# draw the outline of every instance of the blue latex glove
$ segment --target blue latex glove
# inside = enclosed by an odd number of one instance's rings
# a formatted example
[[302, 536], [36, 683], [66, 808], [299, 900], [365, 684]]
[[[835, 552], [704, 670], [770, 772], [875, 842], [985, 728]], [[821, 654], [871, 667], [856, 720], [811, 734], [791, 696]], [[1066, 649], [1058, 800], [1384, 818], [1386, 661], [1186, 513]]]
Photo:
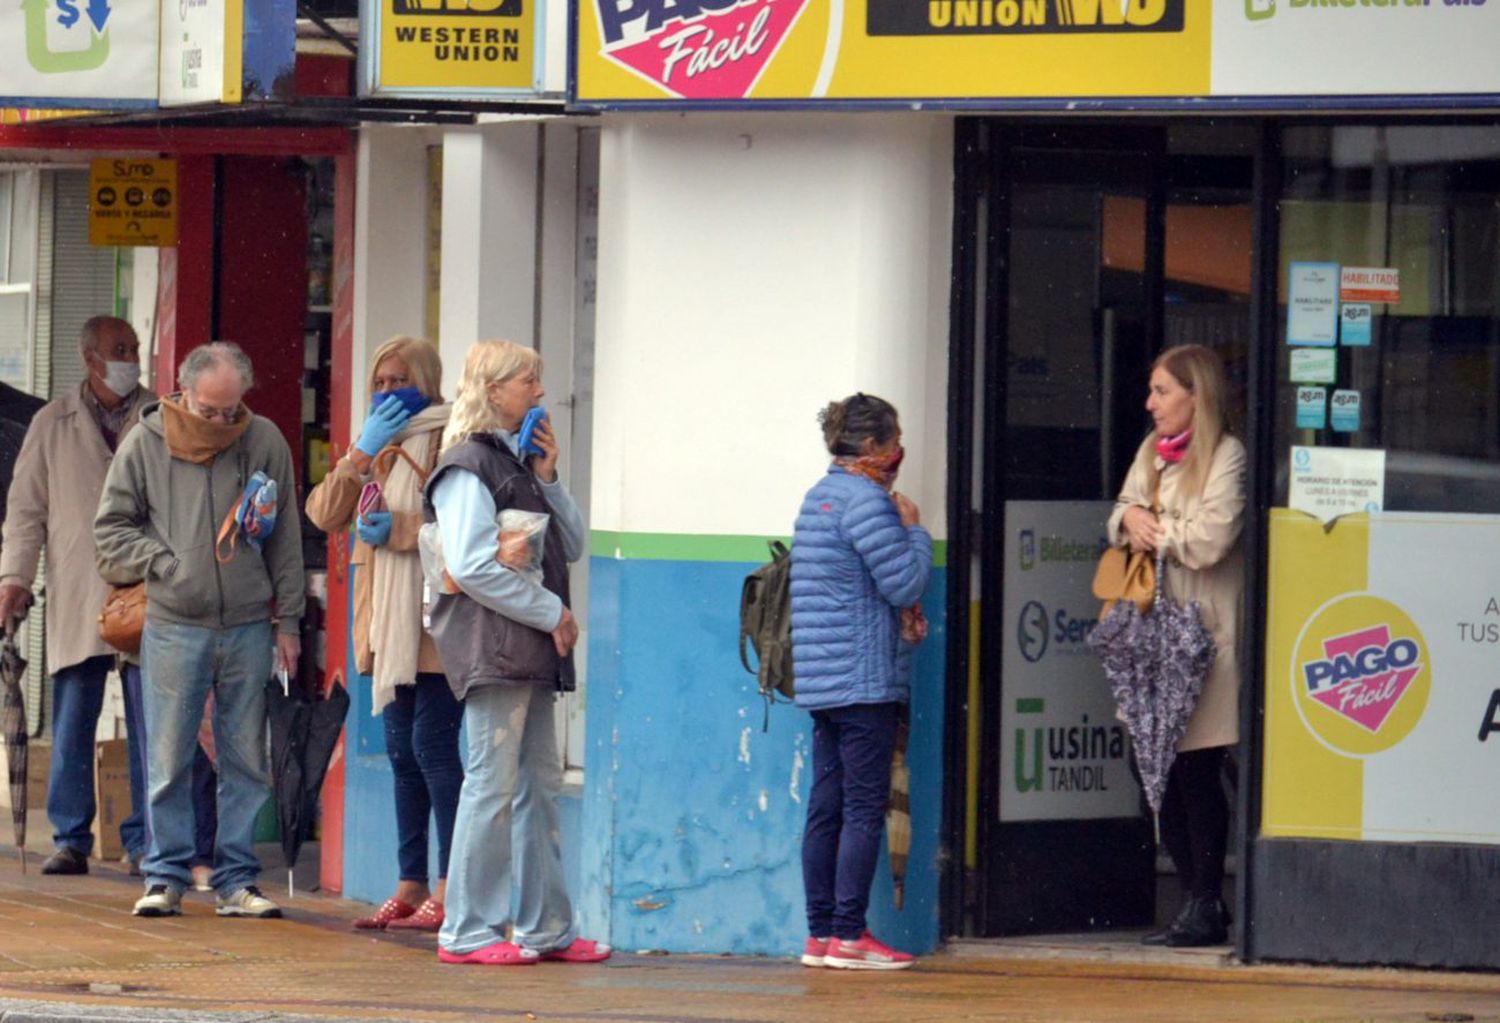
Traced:
[[355, 446], [360, 451], [372, 457], [386, 447], [399, 433], [412, 415], [399, 398], [389, 395], [367, 418]]
[[359, 539], [369, 546], [376, 547], [385, 545], [389, 540], [392, 528], [392, 513], [388, 511], [375, 511], [358, 518], [356, 524], [356, 532]]

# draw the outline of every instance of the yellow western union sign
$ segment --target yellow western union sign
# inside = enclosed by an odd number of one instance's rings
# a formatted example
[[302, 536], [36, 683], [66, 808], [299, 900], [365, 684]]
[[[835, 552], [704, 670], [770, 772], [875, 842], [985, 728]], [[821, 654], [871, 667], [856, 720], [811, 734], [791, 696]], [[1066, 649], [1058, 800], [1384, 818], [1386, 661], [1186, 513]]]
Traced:
[[177, 164], [175, 160], [131, 157], [91, 160], [89, 234], [91, 244], [102, 246], [136, 246], [169, 247], [177, 245]]
[[530, 90], [534, 88], [536, 44], [536, 0], [379, 0], [381, 10], [379, 40], [379, 87], [448, 92], [474, 90]]
[[967, 99], [1065, 97], [1148, 97], [1208, 95], [1210, 87], [1211, 0], [578, 0], [577, 98], [580, 102]]

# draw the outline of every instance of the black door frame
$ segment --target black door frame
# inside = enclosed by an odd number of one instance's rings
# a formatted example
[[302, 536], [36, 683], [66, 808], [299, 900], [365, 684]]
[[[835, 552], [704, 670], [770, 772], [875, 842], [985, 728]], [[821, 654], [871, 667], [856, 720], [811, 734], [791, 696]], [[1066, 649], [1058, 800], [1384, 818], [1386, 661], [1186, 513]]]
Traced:
[[[952, 280], [950, 303], [947, 523], [949, 533], [944, 740], [943, 854], [940, 881], [940, 934], [958, 937], [969, 932], [983, 906], [982, 878], [966, 871], [964, 852], [967, 834], [968, 716], [982, 714], [982, 749], [998, 750], [999, 718], [983, 705], [971, 706], [969, 696], [972, 565], [975, 554], [991, 554], [997, 522], [973, 508], [975, 464], [974, 423], [978, 392], [973, 372], [979, 344], [976, 280], [981, 245], [992, 280], [1006, 280], [1007, 204], [995, 201], [1004, 185], [993, 153], [1006, 136], [1039, 125], [1031, 120], [966, 117], [955, 121]], [[1266, 587], [1265, 562], [1273, 467], [1270, 449], [1274, 413], [1280, 160], [1280, 125], [1257, 118], [1253, 187], [1250, 349], [1245, 442], [1251, 471], [1247, 484], [1245, 605], [1249, 610], [1240, 638], [1240, 663], [1245, 666], [1240, 695], [1241, 733], [1238, 751], [1237, 832], [1232, 838], [1238, 857], [1236, 954], [1245, 961], [1255, 960], [1252, 861], [1260, 811], [1264, 650], [1256, 640], [1263, 632]], [[1122, 126], [1104, 119], [1047, 126], [1057, 139], [1079, 138], [1098, 149], [1100, 137]], [[1005, 376], [988, 359], [982, 385], [989, 437], [991, 419], [1004, 409]], [[990, 337], [1005, 341], [1004, 287], [985, 288], [985, 322]], [[1148, 332], [1160, 336], [1164, 280], [1148, 283]], [[980, 836], [996, 795], [983, 781], [991, 765], [980, 762]], [[1164, 218], [1148, 216], [1147, 265], [1152, 266], [1152, 246], [1164, 247]], [[979, 597], [983, 606], [999, 606], [998, 572]], [[978, 214], [980, 194], [991, 197], [982, 238]], [[1170, 121], [1144, 118], [1131, 126], [1165, 128]], [[980, 663], [997, 663], [997, 649], [986, 658], [981, 640]]]

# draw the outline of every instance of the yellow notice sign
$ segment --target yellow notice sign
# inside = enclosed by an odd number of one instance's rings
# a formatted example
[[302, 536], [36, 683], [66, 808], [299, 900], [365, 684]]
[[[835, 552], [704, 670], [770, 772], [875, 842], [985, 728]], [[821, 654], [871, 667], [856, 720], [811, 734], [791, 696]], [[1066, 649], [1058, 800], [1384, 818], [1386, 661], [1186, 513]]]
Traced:
[[131, 157], [95, 159], [90, 164], [90, 201], [89, 234], [91, 244], [101, 246], [136, 246], [169, 247], [177, 244], [177, 164], [175, 160]]
[[379, 89], [405, 89], [447, 93], [480, 90], [531, 90], [535, 89], [536, 0], [381, 0], [378, 85]]

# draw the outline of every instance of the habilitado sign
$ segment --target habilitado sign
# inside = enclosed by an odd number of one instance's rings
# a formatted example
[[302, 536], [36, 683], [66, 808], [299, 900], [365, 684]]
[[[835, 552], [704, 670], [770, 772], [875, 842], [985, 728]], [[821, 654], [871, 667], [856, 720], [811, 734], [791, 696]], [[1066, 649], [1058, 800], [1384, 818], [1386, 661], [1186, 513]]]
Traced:
[[647, 103], [927, 100], [931, 102], [1061, 98], [1336, 96], [1378, 93], [1479, 93], [1500, 91], [1500, 63], [1492, 60], [1492, 41], [1500, 35], [1500, 5], [1417, 0], [1005, 0], [576, 0], [574, 101], [584, 104]]
[[1500, 754], [1500, 679], [1494, 670], [1500, 639], [1500, 516], [1391, 513], [1343, 518], [1331, 529], [1300, 513], [1280, 509], [1272, 514], [1266, 673], [1263, 832], [1269, 836], [1380, 841], [1500, 842], [1500, 790], [1492, 782]]
[[376, 11], [379, 46], [372, 91], [393, 90], [439, 94], [500, 92], [534, 93], [539, 87], [537, 60], [538, 11], [540, 0], [367, 0], [364, 9]]

